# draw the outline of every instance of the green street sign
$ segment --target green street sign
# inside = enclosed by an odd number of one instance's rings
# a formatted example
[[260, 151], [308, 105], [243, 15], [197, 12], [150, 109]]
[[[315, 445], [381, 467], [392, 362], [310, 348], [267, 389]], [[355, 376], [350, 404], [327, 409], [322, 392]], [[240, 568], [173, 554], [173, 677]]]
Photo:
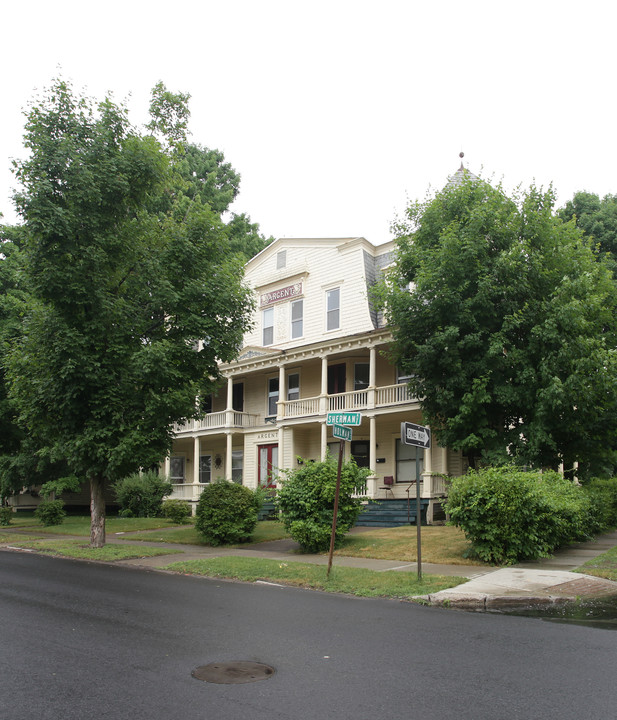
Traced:
[[332, 433], [334, 438], [341, 439], [345, 441], [351, 441], [352, 437], [352, 428], [343, 426], [334, 423]]
[[361, 413], [357, 412], [329, 412], [327, 415], [326, 425], [333, 425], [358, 426], [361, 424]]

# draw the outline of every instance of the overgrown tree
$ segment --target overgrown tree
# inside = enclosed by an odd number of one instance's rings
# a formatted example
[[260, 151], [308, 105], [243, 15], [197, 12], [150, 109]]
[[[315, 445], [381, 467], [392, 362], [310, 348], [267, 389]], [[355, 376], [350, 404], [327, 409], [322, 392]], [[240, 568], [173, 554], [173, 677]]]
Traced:
[[574, 220], [592, 242], [598, 245], [600, 252], [605, 254], [610, 261], [613, 271], [617, 276], [617, 195], [607, 195], [602, 198], [595, 194], [586, 192], [577, 192], [571, 200], [567, 202], [565, 206], [558, 211], [559, 216], [566, 221]]
[[512, 197], [482, 181], [471, 178], [457, 186], [453, 184], [424, 203], [412, 203], [398, 226], [398, 254], [395, 268], [382, 290], [394, 334], [393, 357], [411, 377], [410, 389], [421, 400], [425, 421], [431, 425], [440, 443], [462, 451], [474, 467], [478, 460], [495, 461], [513, 460], [537, 466], [556, 466], [563, 461], [568, 469], [578, 460], [588, 472], [610, 471], [615, 461], [614, 439], [617, 428], [617, 292], [609, 270], [573, 222], [565, 223], [555, 215], [553, 191], [543, 192], [533, 187]]
[[241, 258], [230, 252], [228, 234], [218, 209], [203, 201], [186, 202], [178, 166], [178, 146], [184, 144], [182, 98], [158, 129], [169, 134], [166, 146], [130, 126], [125, 109], [108, 99], [98, 103], [77, 94], [61, 79], [28, 111], [24, 141], [30, 157], [16, 164], [16, 174], [24, 190], [16, 196], [16, 207], [24, 223], [24, 273], [31, 299], [19, 342], [15, 343], [9, 356], [10, 393], [23, 426], [39, 445], [39, 453], [52, 461], [65, 460], [73, 474], [89, 480], [91, 489], [91, 545], [98, 547], [105, 543], [103, 491], [106, 485], [142, 467], [151, 467], [162, 459], [170, 447], [173, 423], [197, 415], [195, 396], [208, 394], [219, 379], [218, 362], [234, 358], [248, 324], [251, 297], [242, 283]]

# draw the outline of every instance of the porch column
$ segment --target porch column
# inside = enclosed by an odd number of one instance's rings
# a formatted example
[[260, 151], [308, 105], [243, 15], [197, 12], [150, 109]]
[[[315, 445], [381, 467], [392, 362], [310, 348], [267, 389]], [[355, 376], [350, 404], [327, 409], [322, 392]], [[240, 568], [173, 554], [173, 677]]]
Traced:
[[422, 478], [422, 497], [431, 497], [432, 493], [432, 447], [424, 450], [424, 468], [421, 474]]
[[200, 438], [195, 436], [194, 440], [193, 461], [193, 483], [198, 485], [199, 481], [199, 476], [200, 454]]
[[[285, 366], [281, 365], [279, 368], [279, 402], [277, 405], [277, 421], [283, 418], [285, 414], [285, 406], [281, 401], [285, 401], [287, 397], [285, 382]], [[279, 444], [279, 459], [281, 455], [281, 448]]]
[[[320, 404], [319, 412], [323, 415], [327, 412], [327, 381], [328, 373], [327, 356], [322, 357], [321, 370], [321, 381]], [[326, 455], [322, 453], [323, 457]]]
[[369, 383], [367, 395], [367, 402], [368, 408], [374, 408], [376, 399], [376, 351], [375, 346], [371, 345], [369, 349]]
[[446, 447], [441, 447], [441, 461], [442, 473], [447, 476], [448, 473], [448, 451]]
[[325, 422], [321, 422], [321, 460], [325, 460], [327, 451], [327, 426]]
[[376, 433], [376, 416], [369, 416], [369, 426], [370, 430], [369, 439], [369, 467], [372, 473], [376, 473], [376, 454], [377, 450]]
[[225, 478], [230, 481], [232, 480], [232, 440], [233, 440], [231, 432], [226, 432], [226, 447], [225, 470]]
[[171, 470], [171, 456], [167, 455], [164, 461], [164, 473], [167, 478], [171, 477], [170, 476]]
[[[285, 453], [284, 440], [284, 431], [283, 427], [278, 427], [278, 468], [282, 469], [286, 468], [284, 451]], [[278, 477], [277, 479], [277, 485], [278, 483]]]
[[227, 380], [227, 389], [226, 412], [226, 426], [229, 427], [233, 426], [233, 380], [231, 376]]

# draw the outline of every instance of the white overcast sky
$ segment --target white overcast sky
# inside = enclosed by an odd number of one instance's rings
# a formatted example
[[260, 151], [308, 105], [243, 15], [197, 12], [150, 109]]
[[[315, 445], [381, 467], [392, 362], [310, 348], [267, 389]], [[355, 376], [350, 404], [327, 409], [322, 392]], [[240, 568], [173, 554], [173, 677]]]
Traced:
[[22, 157], [23, 110], [33, 95], [59, 75], [99, 100], [110, 90], [118, 101], [127, 99], [134, 124], [146, 122], [150, 89], [161, 79], [170, 90], [190, 92], [192, 141], [221, 150], [242, 177], [241, 191], [233, 210], [248, 213], [265, 234], [277, 237], [333, 237], [362, 235], [377, 244], [390, 239], [389, 225], [410, 199], [423, 199], [429, 187], [441, 188], [459, 165], [462, 150], [469, 170], [507, 186], [553, 183], [562, 205], [578, 190], [616, 194], [617, 4], [614, 0], [561, 1], [341, 0], [202, 0], [148, 1], [18, 0], [1, 9], [2, 103], [0, 114], [0, 210], [8, 221], [15, 221], [10, 195], [15, 182], [9, 170], [11, 158]]

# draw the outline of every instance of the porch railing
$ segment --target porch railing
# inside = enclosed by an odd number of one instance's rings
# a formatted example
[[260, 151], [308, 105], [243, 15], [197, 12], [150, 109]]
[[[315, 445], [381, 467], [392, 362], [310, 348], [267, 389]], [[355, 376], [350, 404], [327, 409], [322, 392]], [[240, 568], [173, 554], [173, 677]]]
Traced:
[[242, 412], [225, 410], [220, 412], [210, 413], [199, 419], [192, 419], [183, 424], [174, 424], [174, 432], [179, 433], [201, 430], [218, 429], [227, 427], [242, 428], [255, 427], [257, 424], [257, 416], [252, 414]]
[[385, 386], [376, 388], [376, 406], [380, 407], [406, 403], [411, 401], [414, 399], [411, 394], [407, 385], [405, 384], [397, 384], [395, 385]]
[[368, 405], [368, 390], [357, 390], [359, 391], [354, 391], [336, 394], [328, 397], [328, 405], [329, 411], [353, 410], [366, 409]]

